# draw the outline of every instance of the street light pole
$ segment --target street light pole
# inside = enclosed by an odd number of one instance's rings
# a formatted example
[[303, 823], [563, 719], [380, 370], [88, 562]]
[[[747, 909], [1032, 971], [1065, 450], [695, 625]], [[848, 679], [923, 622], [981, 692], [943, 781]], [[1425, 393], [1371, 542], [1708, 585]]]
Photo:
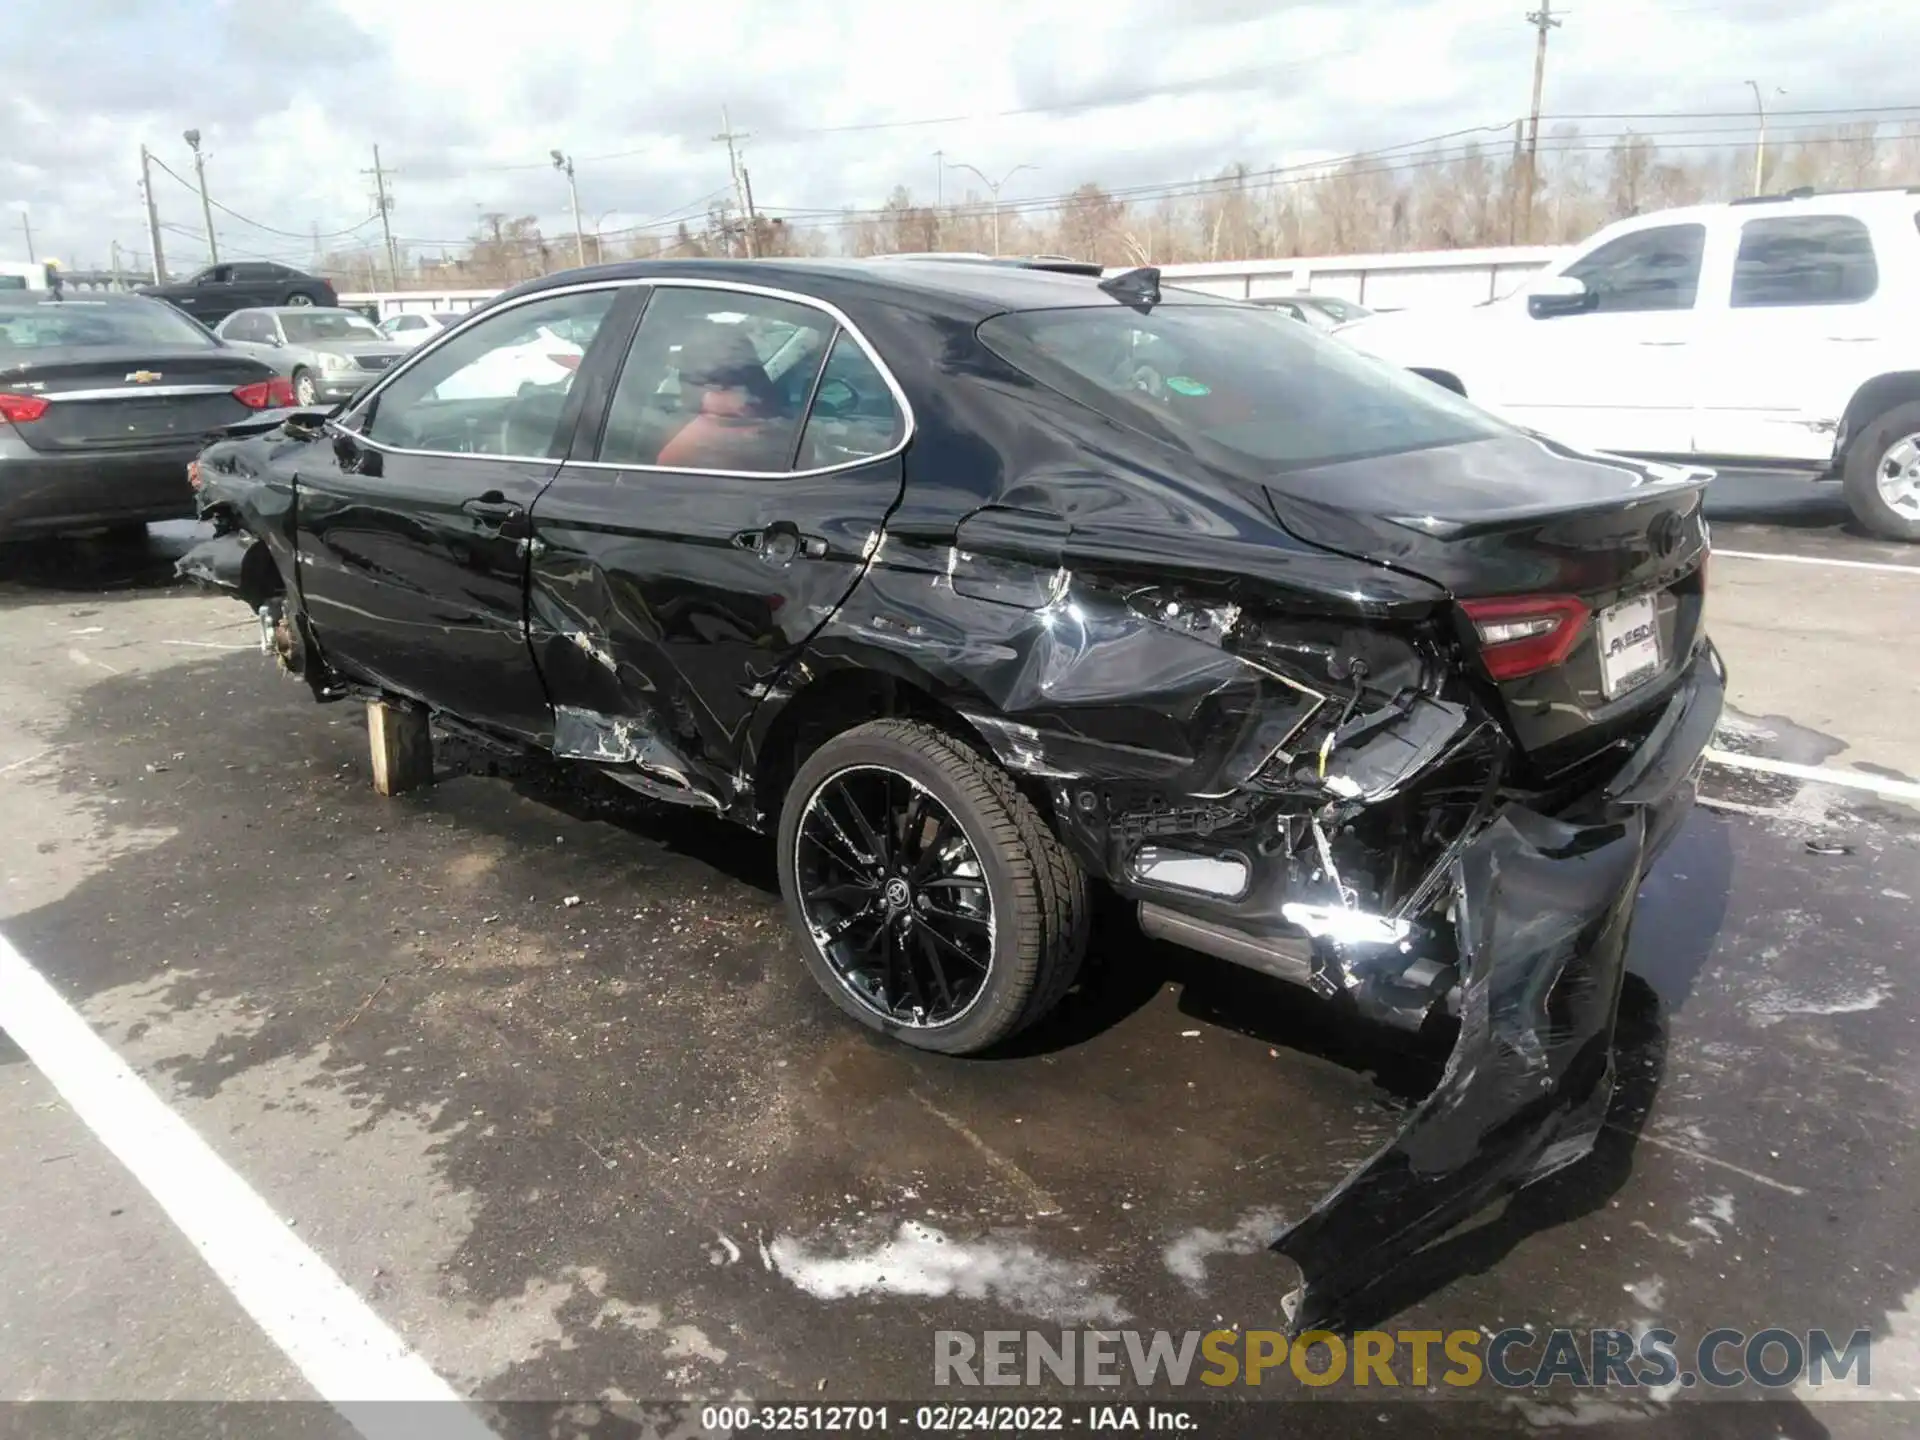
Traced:
[[576, 255], [577, 265], [586, 266], [584, 235], [573, 160], [557, 149], [551, 149], [550, 153], [554, 167], [564, 173], [567, 179], [576, 234]]
[[1020, 171], [1038, 169], [1035, 165], [1024, 163], [1016, 165], [996, 182], [975, 166], [961, 162], [948, 162], [950, 167], [966, 170], [978, 177], [989, 190], [992, 201], [992, 231], [993, 249], [996, 256], [1000, 253], [1000, 192], [1005, 183]]
[[[1763, 189], [1766, 139], [1766, 110], [1762, 89], [1755, 80], [1745, 81], [1754, 92], [1759, 123], [1754, 171], [1751, 194], [1758, 196]], [[1775, 95], [1786, 95], [1784, 89], [1775, 86]]]
[[202, 207], [211, 264], [219, 264], [217, 240], [206, 181], [200, 131], [196, 128], [185, 131], [183, 137], [192, 152]]

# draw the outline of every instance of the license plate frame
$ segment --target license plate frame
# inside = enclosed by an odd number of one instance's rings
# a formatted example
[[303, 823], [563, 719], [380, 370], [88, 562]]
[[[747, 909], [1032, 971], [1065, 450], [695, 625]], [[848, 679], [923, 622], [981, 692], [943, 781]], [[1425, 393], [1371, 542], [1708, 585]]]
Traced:
[[1600, 610], [1596, 618], [1596, 646], [1598, 650], [1602, 693], [1609, 701], [1621, 697], [1658, 677], [1665, 665], [1656, 596], [1650, 593], [1626, 599]]

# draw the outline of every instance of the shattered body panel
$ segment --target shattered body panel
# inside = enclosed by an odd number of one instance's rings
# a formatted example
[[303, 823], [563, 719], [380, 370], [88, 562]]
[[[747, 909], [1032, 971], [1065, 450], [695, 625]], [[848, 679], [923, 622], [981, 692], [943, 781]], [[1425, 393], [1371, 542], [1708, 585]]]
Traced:
[[[377, 450], [356, 443], [351, 413], [321, 437], [294, 425], [209, 449], [203, 505], [223, 531], [182, 565], [244, 594], [254, 540], [286, 579], [287, 643], [319, 693], [401, 694], [493, 737], [587, 764], [646, 794], [768, 828], [809, 745], [882, 714], [921, 717], [993, 755], [1089, 874], [1136, 903], [1146, 932], [1304, 986], [1353, 1016], [1406, 1032], [1459, 1029], [1444, 1077], [1397, 1138], [1276, 1242], [1304, 1273], [1296, 1324], [1339, 1320], [1410, 1256], [1499, 1193], [1584, 1155], [1606, 1108], [1624, 942], [1641, 874], [1684, 808], [1721, 704], [1721, 669], [1705, 633], [1703, 482], [1514, 432], [1332, 464], [1261, 468], [1125, 424], [1034, 379], [980, 340], [981, 324], [1010, 309], [1118, 304], [1084, 280], [983, 267], [702, 263], [584, 272], [624, 288], [578, 368], [550, 460]], [[813, 298], [862, 335], [908, 412], [898, 448], [817, 472], [745, 475], [599, 463], [604, 413], [650, 286], [678, 277]], [[1543, 595], [1578, 618], [1548, 664], [1497, 669], [1472, 606]], [[1605, 670], [1603, 615], [1625, 605], [1661, 663], [1623, 686]]]

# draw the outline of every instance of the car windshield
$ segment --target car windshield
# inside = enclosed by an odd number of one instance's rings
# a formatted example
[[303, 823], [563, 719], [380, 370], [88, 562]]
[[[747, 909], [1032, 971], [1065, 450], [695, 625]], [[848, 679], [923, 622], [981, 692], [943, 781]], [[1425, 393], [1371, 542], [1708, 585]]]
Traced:
[[29, 306], [0, 306], [0, 359], [13, 352], [75, 347], [134, 348], [161, 346], [189, 348], [215, 348], [219, 343], [198, 324], [161, 302], [118, 302], [52, 299]]
[[1445, 446], [1507, 433], [1504, 424], [1421, 377], [1372, 358], [1281, 314], [1237, 305], [1173, 305], [1141, 311], [1121, 306], [1030, 311], [999, 316], [981, 325], [979, 336], [994, 351], [1031, 376], [1123, 424], [1165, 436], [1227, 466], [1275, 471]]
[[434, 312], [430, 318], [438, 324], [444, 327], [450, 327], [463, 318], [460, 314], [449, 312]]
[[384, 338], [373, 324], [359, 315], [346, 311], [316, 311], [305, 314], [284, 313], [279, 317], [288, 342], [296, 344], [327, 340]]

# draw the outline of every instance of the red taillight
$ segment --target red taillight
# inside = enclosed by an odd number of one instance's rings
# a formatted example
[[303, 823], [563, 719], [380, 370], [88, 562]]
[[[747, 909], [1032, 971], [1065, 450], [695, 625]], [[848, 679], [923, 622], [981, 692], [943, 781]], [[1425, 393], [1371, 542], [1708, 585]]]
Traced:
[[0, 392], [0, 420], [12, 423], [28, 423], [40, 419], [47, 411], [49, 402], [43, 397]]
[[297, 402], [290, 380], [277, 376], [236, 388], [231, 394], [244, 405], [255, 410], [290, 407]]
[[583, 356], [576, 354], [552, 354], [546, 357], [551, 362], [569, 371], [577, 371]]
[[1488, 673], [1496, 680], [1512, 680], [1537, 673], [1561, 664], [1576, 646], [1591, 612], [1586, 603], [1573, 596], [1526, 596], [1462, 601], [1462, 608], [1474, 625]]

